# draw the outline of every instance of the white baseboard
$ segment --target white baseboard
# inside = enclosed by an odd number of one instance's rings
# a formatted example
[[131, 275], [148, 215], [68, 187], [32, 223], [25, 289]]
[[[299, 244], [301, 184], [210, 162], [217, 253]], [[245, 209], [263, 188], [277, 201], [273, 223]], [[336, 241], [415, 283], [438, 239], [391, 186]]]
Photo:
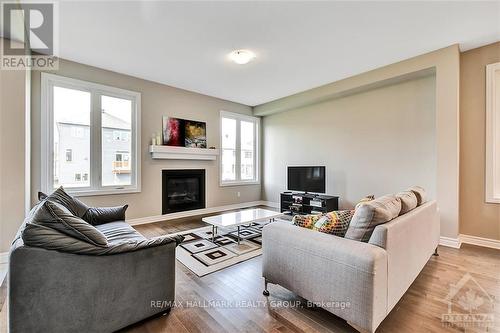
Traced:
[[439, 245], [449, 247], [455, 248], [459, 249], [461, 245], [461, 241], [460, 238], [454, 238], [441, 236], [439, 241]]
[[485, 247], [496, 249], [500, 249], [500, 240], [491, 239], [474, 236], [468, 235], [460, 234], [458, 238], [454, 238], [441, 236], [440, 238], [439, 245], [455, 248], [460, 248], [462, 243], [468, 244]]
[[491, 239], [474, 236], [461, 234], [460, 237], [461, 242], [463, 243], [475, 245], [485, 247], [496, 249], [500, 249], [500, 240]]
[[9, 253], [10, 252], [1, 252], [0, 255], [0, 264], [3, 264], [8, 263]]
[[194, 210], [186, 211], [175, 213], [132, 219], [126, 221], [131, 225], [137, 225], [176, 219], [193, 216], [213, 213], [256, 206], [261, 205], [272, 207], [279, 207], [279, 204], [277, 203], [266, 201], [252, 201], [249, 202], [227, 205]]

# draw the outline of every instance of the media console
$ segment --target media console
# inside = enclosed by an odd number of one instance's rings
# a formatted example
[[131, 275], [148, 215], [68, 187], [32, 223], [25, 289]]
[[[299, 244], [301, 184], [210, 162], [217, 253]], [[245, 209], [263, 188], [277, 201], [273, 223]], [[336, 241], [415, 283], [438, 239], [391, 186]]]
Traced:
[[284, 192], [280, 194], [280, 210], [281, 212], [289, 215], [323, 213], [338, 210], [339, 197], [337, 196], [324, 195], [304, 193]]

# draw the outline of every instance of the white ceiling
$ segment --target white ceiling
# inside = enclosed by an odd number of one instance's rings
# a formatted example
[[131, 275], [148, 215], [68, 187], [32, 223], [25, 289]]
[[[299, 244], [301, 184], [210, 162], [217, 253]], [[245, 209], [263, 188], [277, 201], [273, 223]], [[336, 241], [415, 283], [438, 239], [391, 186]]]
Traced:
[[[60, 56], [67, 59], [253, 106], [370, 70], [382, 66], [457, 43], [465, 50], [500, 40], [500, 2], [280, 2], [138, 2], [134, 1], [88, 2], [77, 1], [60, 3]], [[249, 65], [235, 65], [225, 57], [231, 50], [248, 47], [258, 55]]]

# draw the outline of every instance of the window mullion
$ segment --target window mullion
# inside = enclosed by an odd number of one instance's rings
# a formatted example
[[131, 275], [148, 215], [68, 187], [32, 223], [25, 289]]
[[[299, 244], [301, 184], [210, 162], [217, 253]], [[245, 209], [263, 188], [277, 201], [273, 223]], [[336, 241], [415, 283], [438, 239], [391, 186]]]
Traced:
[[236, 158], [235, 175], [236, 181], [241, 181], [241, 120], [237, 119], [236, 120]]
[[101, 114], [102, 116], [101, 107], [101, 100], [100, 95], [97, 91], [93, 90], [91, 93], [92, 105], [92, 111], [91, 138], [91, 158], [90, 162], [91, 176], [91, 188], [96, 190], [97, 189], [101, 189], [101, 158], [102, 160], [101, 151]]
[[258, 124], [255, 120], [254, 123], [254, 131], [253, 150], [253, 180], [257, 182], [258, 176], [258, 167], [260, 167], [256, 164], [259, 163], [258, 154], [259, 154], [258, 145], [259, 144], [258, 137], [259, 130], [258, 128]]

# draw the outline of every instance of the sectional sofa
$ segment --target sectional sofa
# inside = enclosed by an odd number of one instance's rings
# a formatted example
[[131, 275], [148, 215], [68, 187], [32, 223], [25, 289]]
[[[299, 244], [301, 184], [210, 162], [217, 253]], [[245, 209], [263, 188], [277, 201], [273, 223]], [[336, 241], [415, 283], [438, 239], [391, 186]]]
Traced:
[[126, 207], [98, 208], [88, 207], [59, 188], [51, 195], [42, 197], [40, 202], [31, 211], [18, 232], [10, 251], [9, 282], [9, 329], [10, 333], [25, 332], [112, 332], [152, 316], [168, 312], [175, 293], [175, 248], [182, 240], [182, 236], [165, 236], [147, 239], [124, 221]]
[[[265, 280], [265, 295], [269, 295], [267, 283], [278, 284], [292, 291], [311, 302], [346, 320], [354, 327], [360, 331], [374, 332], [407, 290], [426, 264], [432, 254], [436, 254], [440, 232], [438, 208], [435, 201], [425, 203], [421, 202], [419, 206], [402, 214], [398, 212], [396, 217], [387, 222], [376, 225], [365, 242], [336, 236], [284, 223], [272, 223], [263, 228], [263, 276]], [[380, 207], [384, 205], [376, 202], [371, 206]], [[362, 212], [357, 209], [353, 219]]]

